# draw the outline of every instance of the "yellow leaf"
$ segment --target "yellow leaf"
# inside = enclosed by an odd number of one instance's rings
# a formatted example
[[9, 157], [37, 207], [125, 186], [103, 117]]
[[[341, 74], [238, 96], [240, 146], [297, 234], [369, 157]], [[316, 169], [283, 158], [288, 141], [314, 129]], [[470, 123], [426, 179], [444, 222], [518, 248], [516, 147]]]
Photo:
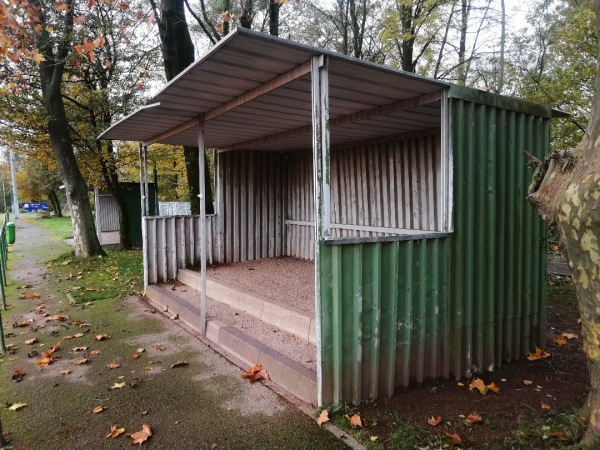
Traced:
[[73, 362], [74, 365], [81, 365], [86, 364], [90, 362], [89, 359], [85, 358], [81, 358], [83, 359], [79, 359]]
[[142, 430], [139, 431], [134, 433], [130, 436], [133, 440], [132, 445], [139, 444], [141, 445], [144, 442], [150, 437], [152, 436], [152, 432], [151, 427], [149, 424], [145, 424], [142, 426]]
[[105, 410], [105, 407], [101, 406], [97, 406], [91, 411], [95, 414], [99, 413]]
[[16, 411], [28, 405], [25, 403], [14, 403], [16, 404], [12, 404], [8, 409], [11, 411]]
[[499, 386], [498, 386], [493, 382], [488, 385], [487, 386], [489, 390], [497, 394], [498, 394], [500, 390]]
[[126, 386], [126, 383], [124, 382], [120, 383], [115, 383], [109, 388], [113, 390], [116, 389], [120, 389]]
[[567, 344], [567, 339], [561, 336], [554, 338], [555, 345], [556, 344], [562, 346]]
[[125, 429], [123, 428], [117, 428], [117, 426], [116, 425], [112, 425], [110, 431], [110, 432], [107, 436], [106, 434], [106, 438], [113, 438], [113, 439], [117, 437], [121, 434], [125, 432]]
[[484, 384], [483, 380], [476, 378], [469, 384], [469, 388], [472, 390], [476, 389], [479, 390], [482, 395], [486, 394], [489, 388]]
[[379, 436], [371, 436], [370, 438], [371, 442], [373, 442], [377, 441], [378, 437]]
[[329, 421], [328, 411], [327, 409], [323, 409], [320, 414], [316, 422], [320, 426], [324, 423]]
[[578, 337], [578, 335], [577, 334], [569, 333], [563, 333], [560, 335], [570, 340], [573, 339], [577, 339]]
[[101, 353], [101, 350], [94, 350], [89, 353], [92, 355], [97, 355]]
[[51, 33], [53, 31], [53, 27], [51, 26], [46, 26], [45, 29], [46, 32]]
[[354, 414], [353, 416], [348, 419], [350, 424], [353, 428], [356, 427], [363, 427], [362, 420], [359, 414]]
[[532, 353], [530, 353], [527, 357], [527, 359], [531, 361], [538, 360], [540, 359], [549, 357], [550, 355], [549, 353], [538, 347], [536, 347], [536, 351]]
[[108, 364], [107, 363], [107, 368], [110, 369], [115, 369], [120, 367], [120, 364], [116, 362], [112, 362]]

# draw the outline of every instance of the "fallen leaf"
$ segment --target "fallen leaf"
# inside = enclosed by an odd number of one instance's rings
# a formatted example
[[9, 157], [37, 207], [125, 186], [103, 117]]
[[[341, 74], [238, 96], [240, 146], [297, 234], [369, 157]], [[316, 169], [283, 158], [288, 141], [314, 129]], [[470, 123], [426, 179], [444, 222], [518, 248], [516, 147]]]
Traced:
[[475, 423], [479, 423], [482, 422], [482, 418], [481, 416], [477, 414], [471, 413], [465, 418], [463, 422], [467, 425], [471, 425]]
[[549, 432], [550, 436], [555, 437], [562, 437], [566, 434], [564, 432], [556, 431], [554, 432]]
[[526, 385], [532, 385], [533, 383], [533, 381], [531, 380], [523, 380], [523, 384]]
[[120, 367], [120, 364], [116, 362], [112, 362], [108, 364], [107, 363], [107, 368], [110, 369], [115, 369]]
[[551, 406], [543, 402], [541, 402], [541, 409], [546, 410], [550, 410], [551, 408]]
[[28, 322], [23, 321], [19, 322], [15, 322], [13, 325], [13, 327], [25, 327], [30, 326], [30, 323]]
[[90, 352], [90, 355], [97, 355], [101, 353], [101, 350], [94, 350]]
[[459, 435], [455, 433], [453, 434], [450, 433], [446, 431], [444, 431], [445, 435], [450, 439], [453, 444], [458, 444], [462, 443], [462, 440]]
[[488, 385], [487, 386], [489, 390], [497, 394], [499, 393], [500, 389], [500, 387], [498, 386], [493, 382]]
[[74, 335], [75, 338], [79, 338], [84, 336], [86, 334], [82, 333], [78, 333]]
[[372, 442], [373, 442], [377, 441], [378, 437], [379, 436], [370, 436], [371, 443]]
[[81, 365], [86, 364], [90, 362], [90, 360], [86, 358], [83, 358], [81, 359], [76, 360], [72, 363], [75, 365]]
[[142, 353], [145, 352], [145, 349], [143, 348], [139, 348], [135, 351], [138, 353]]
[[45, 367], [52, 363], [54, 361], [54, 357], [52, 356], [44, 356], [37, 361], [36, 364], [41, 367]]
[[460, 382], [459, 383], [458, 381], [457, 386], [462, 387], [464, 386], [464, 383]]
[[121, 434], [125, 432], [125, 429], [123, 428], [119, 428], [115, 425], [112, 425], [110, 431], [110, 432], [107, 436], [106, 434], [106, 438], [113, 438], [113, 439], [117, 437]]
[[62, 370], [60, 373], [63, 375], [68, 375], [72, 373], [72, 371], [70, 370]]
[[577, 339], [578, 337], [578, 335], [577, 334], [569, 333], [563, 333], [560, 335], [570, 340], [573, 339]]
[[560, 346], [565, 345], [566, 345], [568, 341], [567, 340], [565, 337], [559, 336], [554, 339], [554, 343]]
[[442, 417], [440, 416], [433, 416], [429, 418], [428, 417], [427, 422], [432, 426], [437, 426], [442, 421]]
[[472, 390], [476, 389], [479, 390], [482, 395], [484, 395], [488, 392], [489, 388], [485, 384], [480, 378], [476, 378], [469, 384], [469, 388]]
[[74, 352], [87, 351], [89, 347], [87, 346], [77, 346], [79, 347], [75, 347], [70, 351]]
[[359, 414], [354, 414], [353, 416], [348, 418], [348, 420], [350, 424], [353, 428], [356, 427], [363, 427], [362, 420]]
[[153, 349], [162, 351], [166, 350], [166, 346], [162, 344], [155, 344], [151, 347], [153, 347]]
[[101, 412], [105, 410], [106, 408], [102, 406], [96, 406], [92, 411], [92, 413], [96, 414]]
[[178, 318], [178, 314], [175, 314], [171, 316], [170, 319], [171, 320], [177, 320]]
[[527, 358], [529, 361], [533, 361], [549, 357], [550, 355], [549, 353], [538, 347], [536, 347], [536, 351], [528, 354]]
[[262, 365], [258, 363], [253, 363], [247, 371], [247, 372], [241, 375], [241, 378], [247, 379], [251, 383], [261, 379], [268, 380], [270, 379], [266, 370]]
[[33, 338], [33, 339], [26, 340], [25, 343], [25, 344], [30, 345], [32, 345], [38, 342], [38, 339], [37, 338]]
[[28, 405], [25, 403], [14, 403], [16, 404], [12, 404], [8, 409], [11, 411], [16, 411]]
[[145, 424], [142, 426], [142, 430], [139, 431], [134, 433], [130, 436], [133, 440], [132, 445], [139, 444], [141, 445], [144, 442], [150, 437], [152, 436], [152, 432], [151, 427], [149, 424]]
[[109, 388], [112, 390], [116, 389], [120, 389], [126, 386], [126, 383], [124, 382], [120, 383], [115, 383]]
[[329, 419], [329, 414], [327, 409], [323, 409], [318, 417], [316, 422], [318, 426], [322, 426], [322, 424], [327, 422], [331, 419]]
[[17, 382], [21, 381], [26, 374], [26, 372], [22, 370], [18, 369], [15, 369], [12, 374], [12, 380], [16, 382]]
[[48, 317], [47, 321], [65, 321], [69, 318], [68, 316], [60, 315], [55, 315]]
[[188, 364], [187, 362], [183, 361], [177, 361], [177, 362], [171, 365], [170, 368], [173, 369], [173, 368], [187, 366]]
[[98, 341], [100, 341], [107, 340], [111, 338], [111, 336], [106, 334], [100, 334], [95, 336], [94, 335], [94, 339]]
[[131, 355], [131, 359], [137, 359], [139, 358], [139, 354], [135, 353]]

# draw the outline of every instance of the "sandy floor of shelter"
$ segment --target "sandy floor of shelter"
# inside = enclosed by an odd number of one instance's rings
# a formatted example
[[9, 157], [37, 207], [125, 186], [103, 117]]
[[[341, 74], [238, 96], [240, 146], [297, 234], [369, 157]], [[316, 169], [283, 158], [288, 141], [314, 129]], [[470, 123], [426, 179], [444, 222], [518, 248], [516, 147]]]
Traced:
[[258, 294], [268, 299], [274, 300], [313, 314], [315, 306], [314, 301], [315, 294], [314, 289], [315, 281], [314, 262], [290, 257], [281, 257], [242, 262], [226, 265], [209, 267], [207, 271], [208, 278], [217, 281], [222, 281], [241, 289]]

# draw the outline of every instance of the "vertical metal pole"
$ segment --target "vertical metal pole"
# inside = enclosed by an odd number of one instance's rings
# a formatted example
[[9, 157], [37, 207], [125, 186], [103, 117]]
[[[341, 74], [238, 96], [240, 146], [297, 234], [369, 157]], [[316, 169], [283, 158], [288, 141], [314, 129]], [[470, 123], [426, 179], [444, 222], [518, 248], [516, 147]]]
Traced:
[[321, 260], [320, 251], [321, 241], [330, 234], [330, 204], [329, 181], [330, 177], [329, 158], [329, 111], [327, 58], [323, 55], [313, 57], [311, 71], [313, 151], [313, 172], [315, 215], [315, 316], [317, 344], [317, 398], [319, 406], [323, 404], [323, 356], [321, 298]]
[[10, 150], [10, 161], [11, 177], [13, 193], [13, 210], [14, 216], [15, 226], [17, 226], [20, 218], [19, 213], [18, 197], [17, 188], [16, 174], [15, 161], [15, 156], [13, 150]]
[[147, 229], [145, 205], [145, 198], [146, 196], [143, 172], [144, 167], [143, 160], [144, 156], [143, 145], [141, 142], [139, 145], [139, 155], [140, 177], [140, 190], [141, 212], [142, 236], [143, 267], [144, 294], [148, 285], [148, 258], [147, 253], [148, 249], [147, 238]]
[[5, 213], [9, 210], [7, 210], [6, 198], [6, 194], [5, 185], [4, 176], [1, 177], [2, 185], [3, 201], [4, 211]]
[[148, 178], [149, 180], [148, 173], [148, 147], [144, 145], [143, 149], [144, 157], [143, 159], [144, 163], [144, 172], [145, 194], [145, 215], [148, 216], [149, 214], [149, 183]]
[[100, 215], [101, 210], [100, 203], [100, 198], [99, 189], [95, 187], [94, 192], [95, 214], [95, 218], [97, 235], [100, 245], [102, 245], [102, 233]]
[[201, 260], [201, 318], [201, 335], [206, 336], [206, 246], [207, 234], [206, 230], [205, 179], [205, 150], [204, 127], [204, 120], [201, 115], [198, 120], [198, 140], [199, 162], [199, 174], [200, 226], [200, 238]]

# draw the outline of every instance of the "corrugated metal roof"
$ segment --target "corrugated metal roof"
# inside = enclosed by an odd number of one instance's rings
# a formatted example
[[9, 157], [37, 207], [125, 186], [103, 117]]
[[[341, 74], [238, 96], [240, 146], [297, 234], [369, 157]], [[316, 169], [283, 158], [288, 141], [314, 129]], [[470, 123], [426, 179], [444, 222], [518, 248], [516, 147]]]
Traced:
[[[169, 83], [142, 108], [118, 122], [102, 134], [99, 138], [128, 141], [157, 142], [181, 145], [197, 145], [197, 128], [189, 123], [201, 115], [211, 114], [217, 108], [296, 69], [302, 75], [283, 85], [223, 113], [205, 122], [205, 147], [263, 150], [296, 150], [311, 148], [311, 89], [310, 70], [305, 69], [313, 56], [324, 55], [328, 56], [331, 130], [331, 144], [336, 144], [440, 126], [441, 117], [439, 100], [434, 97], [383, 114], [361, 116], [364, 112], [376, 108], [433, 94], [447, 88], [448, 84], [409, 73], [249, 30], [239, 28]], [[156, 138], [178, 127], [187, 129], [168, 137]]]

